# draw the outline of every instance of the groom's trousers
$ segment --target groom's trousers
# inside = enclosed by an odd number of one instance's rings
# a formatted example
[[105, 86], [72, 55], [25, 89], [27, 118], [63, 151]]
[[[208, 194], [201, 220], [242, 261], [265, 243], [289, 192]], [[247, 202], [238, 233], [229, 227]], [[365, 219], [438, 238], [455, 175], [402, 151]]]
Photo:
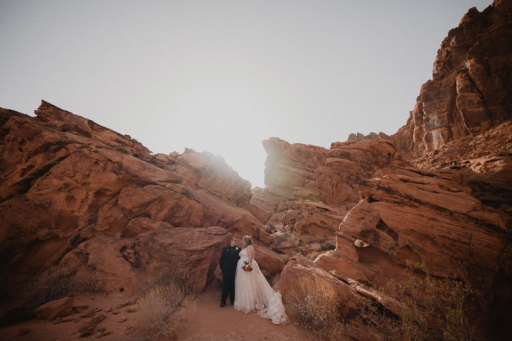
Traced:
[[235, 280], [230, 278], [224, 278], [223, 281], [222, 289], [221, 304], [226, 304], [226, 302], [228, 295], [232, 304], [234, 304], [235, 296]]

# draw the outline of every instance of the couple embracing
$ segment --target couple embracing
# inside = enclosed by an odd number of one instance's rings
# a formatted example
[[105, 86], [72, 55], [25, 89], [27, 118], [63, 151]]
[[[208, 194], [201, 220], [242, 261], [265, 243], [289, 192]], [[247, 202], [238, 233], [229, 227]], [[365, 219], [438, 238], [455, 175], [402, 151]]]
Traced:
[[225, 307], [228, 294], [235, 309], [247, 313], [256, 311], [259, 316], [269, 319], [275, 324], [286, 324], [288, 320], [282, 301], [280, 293], [273, 290], [260, 270], [255, 258], [255, 250], [252, 244], [252, 238], [244, 235], [243, 240], [244, 249], [240, 249], [236, 244], [236, 238], [231, 239], [230, 246], [223, 249], [220, 261], [220, 266], [223, 276], [223, 281], [221, 301], [220, 307]]

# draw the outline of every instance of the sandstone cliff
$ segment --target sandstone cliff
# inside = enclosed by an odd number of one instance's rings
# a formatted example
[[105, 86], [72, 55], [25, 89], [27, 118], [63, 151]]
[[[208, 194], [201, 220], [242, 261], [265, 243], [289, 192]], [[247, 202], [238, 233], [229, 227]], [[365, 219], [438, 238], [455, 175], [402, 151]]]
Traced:
[[[297, 258], [286, 267], [279, 287], [285, 291], [295, 280], [288, 283], [287, 276], [318, 276], [321, 267], [326, 284], [337, 278], [349, 283], [364, 283], [384, 287], [389, 281], [405, 279], [407, 264], [421, 263], [424, 275], [460, 281], [472, 287], [477, 295], [479, 319], [474, 321], [496, 337], [506, 335], [511, 316], [509, 307], [512, 302], [508, 287], [512, 284], [512, 248], [509, 237], [512, 230], [512, 101], [512, 34], [512, 1], [498, 1], [481, 13], [472, 8], [462, 19], [459, 27], [452, 30], [442, 44], [435, 62], [433, 78], [422, 87], [416, 106], [407, 123], [393, 136], [352, 134], [346, 143], [332, 143], [330, 150], [272, 139], [263, 142], [267, 153], [265, 189], [255, 192], [248, 208], [267, 228], [271, 235], [266, 237], [277, 251], [293, 254], [301, 253], [315, 260], [316, 269]], [[315, 243], [322, 242], [319, 236], [329, 239], [329, 230], [336, 234], [336, 249], [326, 252], [315, 253]], [[355, 302], [361, 295], [348, 286], [334, 285], [339, 293]], [[295, 248], [290, 248], [290, 237], [281, 248], [283, 231], [300, 239]], [[336, 227], [336, 218], [344, 217]], [[351, 328], [358, 328], [355, 320]]]
[[512, 22], [510, 18], [512, 11], [511, 1], [495, 1], [494, 5], [480, 13], [476, 8], [472, 8], [462, 19], [458, 27], [451, 30], [442, 43], [434, 63], [433, 78], [422, 86], [415, 108], [411, 113], [406, 125], [394, 136], [400, 148], [415, 157], [440, 148], [449, 142], [464, 137], [482, 133], [512, 118]]

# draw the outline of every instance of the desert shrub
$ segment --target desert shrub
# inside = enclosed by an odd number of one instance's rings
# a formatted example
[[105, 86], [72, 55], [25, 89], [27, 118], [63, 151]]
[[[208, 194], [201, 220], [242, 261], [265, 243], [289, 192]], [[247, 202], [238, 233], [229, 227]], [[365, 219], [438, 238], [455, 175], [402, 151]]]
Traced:
[[408, 265], [405, 280], [398, 282], [394, 280], [390, 281], [385, 291], [402, 305], [402, 310], [399, 317], [392, 314], [386, 314], [377, 303], [369, 299], [363, 301], [360, 310], [363, 318], [366, 322], [380, 327], [381, 331], [391, 340], [398, 338], [402, 340], [480, 340], [481, 338], [475, 326], [470, 323], [467, 317], [467, 307], [469, 299], [473, 293], [469, 286], [459, 281], [435, 278], [424, 272], [422, 265]]
[[292, 234], [288, 232], [278, 232], [273, 235], [274, 237], [273, 243], [274, 247], [275, 247], [284, 242], [292, 242], [297, 245], [301, 245], [303, 243], [301, 239], [298, 238]]
[[306, 256], [306, 258], [312, 261], [313, 261], [318, 257], [319, 253], [316, 251], [311, 251], [313, 252], [309, 252]]
[[283, 262], [285, 265], [288, 263], [290, 257], [287, 255], [283, 254], [284, 255], [280, 255], [279, 259], [280, 258]]
[[287, 307], [287, 312], [299, 325], [303, 327], [316, 338], [328, 340], [337, 340], [345, 338], [345, 326], [343, 322], [341, 312], [342, 304], [334, 288], [329, 284], [317, 278], [311, 277], [302, 277], [286, 292], [285, 300]]
[[186, 188], [182, 188], [181, 193], [181, 194], [190, 199], [193, 199], [193, 195], [191, 191], [189, 190], [191, 189]]
[[321, 251], [328, 251], [336, 249], [336, 245], [328, 242], [324, 244], [323, 244], [321, 248]]
[[144, 330], [164, 337], [168, 339], [172, 339], [179, 320], [191, 314], [194, 306], [194, 297], [173, 270], [165, 268], [157, 270], [157, 276], [147, 282], [146, 287], [139, 296], [138, 301], [140, 316], [140, 327]]
[[310, 201], [317, 202], [321, 202], [321, 200], [319, 196], [315, 194], [309, 194], [305, 199]]
[[176, 315], [179, 309], [186, 311], [192, 307], [194, 301], [192, 297], [187, 294], [185, 290], [177, 284], [171, 284], [166, 286], [162, 285], [154, 286], [144, 295], [138, 300], [141, 323], [143, 329], [159, 335], [165, 336], [171, 338], [177, 325], [176, 319]]

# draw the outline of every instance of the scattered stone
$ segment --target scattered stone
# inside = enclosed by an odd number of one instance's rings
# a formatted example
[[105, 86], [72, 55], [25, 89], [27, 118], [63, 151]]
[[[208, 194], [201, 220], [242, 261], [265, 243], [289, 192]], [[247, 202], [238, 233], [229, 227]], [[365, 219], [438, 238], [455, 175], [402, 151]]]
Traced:
[[75, 306], [73, 307], [73, 311], [76, 313], [80, 313], [89, 308], [89, 306], [88, 305], [84, 305], [82, 306]]
[[53, 325], [61, 323], [61, 319], [62, 318], [58, 317], [57, 318], [53, 320], [52, 324], [55, 324]]
[[99, 314], [91, 319], [92, 320], [84, 324], [79, 328], [79, 332], [81, 333], [80, 337], [87, 337], [93, 335], [95, 332], [97, 325], [105, 319], [107, 317], [103, 314]]
[[106, 332], [107, 331], [99, 333], [98, 334], [96, 337], [97, 338], [101, 338], [112, 334], [114, 332], [110, 331]]
[[129, 335], [136, 331], [135, 327], [131, 326], [127, 326], [125, 330], [124, 335]]
[[60, 319], [61, 323], [69, 322], [74, 320], [74, 318], [70, 316], [66, 316], [68, 317], [64, 317]]
[[104, 309], [101, 308], [95, 308], [95, 312], [100, 312]]
[[118, 319], [118, 323], [123, 323], [127, 321], [128, 319], [125, 317], [121, 318], [119, 321]]
[[133, 313], [138, 312], [138, 308], [130, 308], [126, 310], [128, 311], [126, 312], [130, 313]]
[[104, 312], [111, 312], [114, 310], [112, 309], [114, 308], [110, 307]]
[[95, 330], [95, 326], [93, 325], [94, 326], [89, 326], [80, 334], [80, 338], [88, 337], [94, 334]]
[[116, 310], [112, 310], [112, 314], [116, 314], [115, 315], [119, 314], [119, 312], [116, 308]]
[[106, 317], [104, 314], [100, 314], [96, 316], [91, 320], [90, 324], [92, 324], [96, 325], [103, 321]]
[[63, 317], [67, 316], [72, 313], [73, 305], [73, 298], [69, 297], [66, 297], [61, 299], [51, 301], [44, 304], [40, 306], [34, 310], [34, 315], [39, 319], [44, 319], [49, 321], [53, 321], [58, 317]]
[[134, 303], [133, 301], [129, 301], [118, 305], [116, 308], [119, 309], [135, 304]]
[[81, 314], [81, 318], [87, 318], [95, 316], [96, 312], [93, 308], [89, 309], [85, 311]]

